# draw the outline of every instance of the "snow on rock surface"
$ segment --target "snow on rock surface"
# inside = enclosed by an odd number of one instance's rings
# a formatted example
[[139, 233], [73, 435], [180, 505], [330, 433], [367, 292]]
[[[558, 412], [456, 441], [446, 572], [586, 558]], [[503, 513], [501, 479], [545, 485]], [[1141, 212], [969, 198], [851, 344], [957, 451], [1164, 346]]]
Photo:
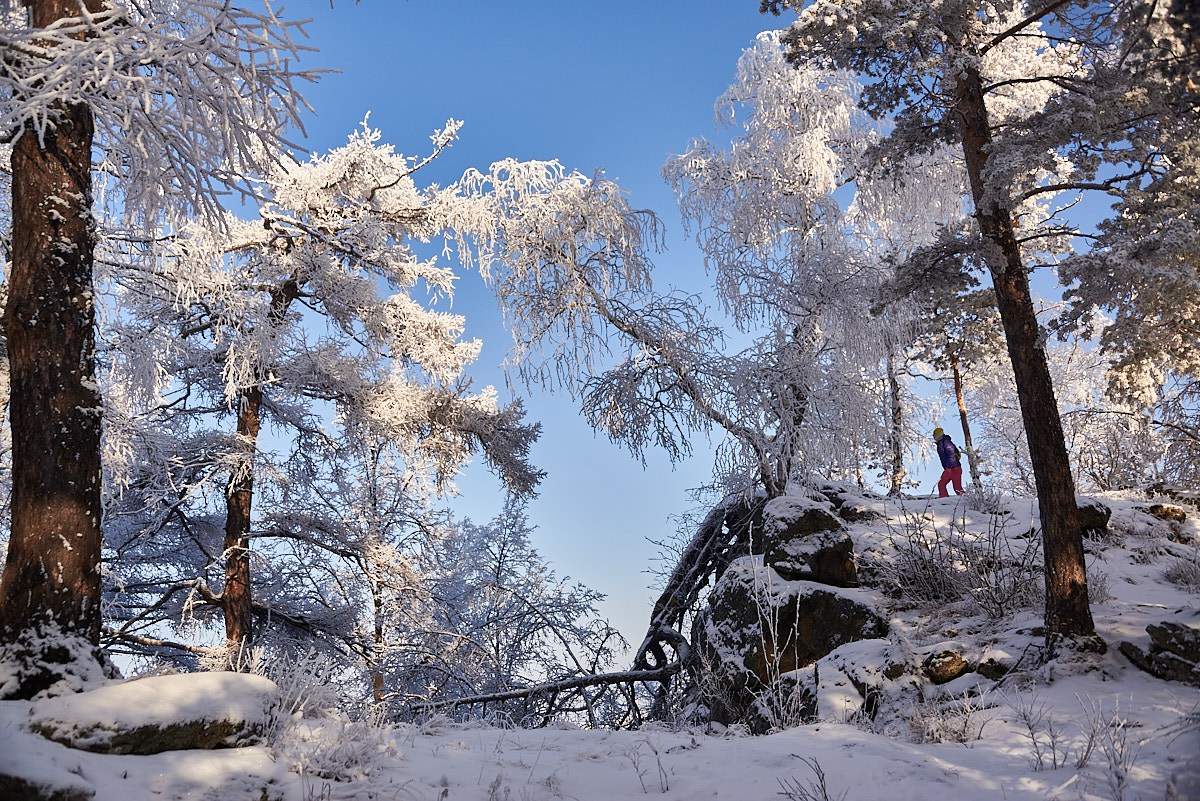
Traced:
[[782, 538], [796, 538], [823, 531], [839, 531], [842, 527], [828, 501], [820, 501], [801, 495], [786, 495], [769, 500], [763, 511], [766, 535]]
[[[1200, 514], [1171, 522], [1149, 514], [1145, 495], [1103, 496], [1113, 515], [1106, 532], [1087, 542], [1095, 622], [1109, 652], [1039, 661], [1041, 611], [1036, 602], [993, 616], [970, 595], [923, 605], [879, 592], [887, 567], [906, 543], [905, 531], [950, 533], [952, 524], [968, 542], [986, 538], [993, 522], [962, 499], [906, 499], [907, 509], [869, 499], [862, 505], [889, 518], [848, 523], [860, 560], [866, 555], [875, 568], [857, 591], [782, 580], [759, 558], [748, 557], [729, 568], [761, 592], [788, 599], [817, 590], [880, 605], [888, 632], [841, 644], [809, 666], [779, 675], [798, 696], [808, 694], [807, 724], [751, 737], [743, 726], [650, 724], [637, 731], [580, 730], [567, 726], [522, 730], [453, 723], [443, 718], [389, 727], [351, 721], [334, 711], [276, 725], [268, 745], [209, 751], [181, 751], [145, 756], [99, 754], [65, 747], [33, 733], [31, 721], [53, 719], [68, 699], [0, 702], [0, 800], [31, 797], [75, 801], [183, 801], [374, 801], [630, 801], [634, 799], [756, 801], [829, 797], [850, 801], [924, 801], [941, 798], [982, 801], [1200, 801], [1200, 688], [1144, 672], [1115, 646], [1126, 641], [1146, 652], [1165, 643], [1190, 655], [1189, 641], [1177, 645], [1179, 626], [1195, 627], [1200, 613], [1200, 588], [1186, 582], [1200, 563]], [[256, 696], [245, 683], [221, 689], [222, 673], [159, 678], [179, 683], [168, 696], [200, 717]], [[175, 716], [175, 712], [149, 712], [161, 699], [151, 678], [123, 684], [124, 707], [108, 711], [84, 694], [77, 697], [95, 718], [141, 721]], [[1008, 500], [1003, 532], [1018, 546], [1038, 523], [1030, 501]], [[943, 684], [935, 684], [924, 671], [951, 663]], [[825, 795], [796, 790], [820, 785]]]
[[28, 722], [29, 728], [49, 739], [72, 748], [115, 754], [149, 754], [175, 750], [227, 747], [258, 744], [278, 704], [279, 692], [274, 683], [264, 677], [230, 672], [215, 672], [185, 675], [160, 675], [106, 686], [87, 692], [48, 699], [36, 705]]

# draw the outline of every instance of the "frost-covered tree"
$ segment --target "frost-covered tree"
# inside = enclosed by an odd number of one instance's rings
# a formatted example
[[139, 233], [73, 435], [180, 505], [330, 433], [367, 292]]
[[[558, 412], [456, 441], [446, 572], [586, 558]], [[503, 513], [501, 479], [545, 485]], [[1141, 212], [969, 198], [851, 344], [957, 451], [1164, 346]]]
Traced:
[[[595, 609], [604, 596], [566, 578], [559, 578], [531, 544], [533, 529], [520, 502], [510, 496], [501, 512], [485, 526], [463, 521], [427, 555], [427, 586], [438, 627], [427, 634], [436, 641], [419, 661], [408, 655], [393, 673], [398, 695], [411, 700], [440, 701], [468, 696], [503, 695], [507, 690], [592, 676], [607, 668], [626, 643]], [[564, 709], [553, 699], [524, 698], [511, 704], [498, 700], [474, 711], [504, 720], [528, 722], [546, 711], [582, 713], [596, 723], [585, 693], [578, 708]]]
[[[955, 277], [946, 276], [936, 265], [922, 263], [921, 257], [929, 251], [921, 249], [916, 256], [900, 266], [895, 283], [888, 289], [914, 304], [918, 320], [911, 348], [911, 358], [933, 370], [932, 377], [944, 381], [948, 376], [963, 433], [963, 449], [973, 485], [981, 485], [980, 453], [975, 446], [965, 394], [969, 372], [995, 363], [999, 354], [1004, 348], [1003, 333], [991, 288], [980, 289], [961, 282], [971, 276], [956, 264], [951, 267]], [[938, 254], [937, 261], [945, 254]]]
[[1094, 628], [1087, 599], [1083, 549], [1065, 439], [1029, 285], [1028, 270], [1039, 255], [1061, 252], [1070, 229], [1052, 207], [1030, 202], [1064, 197], [1068, 205], [1080, 190], [1117, 190], [1161, 160], [1133, 146], [1129, 134], [1144, 117], [1126, 101], [1140, 91], [1124, 56], [1131, 24], [1155, 4], [1138, 2], [1092, 3], [1067, 0], [1042, 4], [966, 2], [930, 4], [904, 1], [765, 0], [760, 7], [778, 13], [789, 7], [799, 14], [785, 38], [795, 61], [847, 69], [870, 77], [861, 104], [875, 116], [893, 119], [895, 127], [875, 151], [877, 164], [949, 142], [961, 148], [979, 237], [962, 245], [991, 275], [1018, 392], [1038, 494], [1046, 567], [1048, 640], [1066, 637], [1093, 638]]
[[[889, 397], [891, 461], [888, 484], [891, 495], [900, 492], [904, 481], [903, 455], [912, 446], [913, 425], [904, 418], [920, 408], [910, 392], [903, 396], [901, 376], [909, 374], [916, 363], [945, 359], [958, 343], [956, 332], [965, 321], [963, 313], [968, 305], [957, 301], [957, 292], [930, 278], [930, 272], [948, 277], [956, 288], [975, 281], [956, 259], [945, 260], [936, 245], [952, 229], [964, 226], [964, 188], [961, 161], [951, 149], [941, 147], [932, 153], [911, 155], [903, 164], [873, 174], [864, 154], [854, 175], [855, 198], [848, 211], [853, 243], [877, 263], [875, 301], [870, 309], [884, 350]], [[919, 345], [930, 335], [941, 345], [933, 354]], [[962, 422], [969, 455], [970, 431], [964, 415]], [[928, 436], [918, 436], [922, 449], [928, 445]]]
[[859, 87], [845, 74], [795, 71], [786, 63], [775, 33], [765, 33], [739, 60], [736, 80], [716, 103], [718, 119], [741, 130], [726, 148], [698, 138], [664, 166], [663, 175], [675, 190], [685, 224], [694, 229], [723, 308], [740, 329], [759, 332], [759, 345], [742, 359], [746, 380], [767, 385], [752, 396], [735, 390], [736, 397], [761, 406], [760, 420], [754, 427], [777, 465], [759, 483], [771, 496], [782, 493], [793, 473], [858, 468], [858, 449], [885, 451], [888, 435], [884, 415], [874, 414], [884, 352], [867, 306], [877, 274], [870, 258], [848, 241], [849, 222], [834, 193], [850, 182], [865, 147], [878, 133], [877, 127], [854, 103]]
[[[136, 484], [130, 520], [159, 537], [167, 526], [186, 536], [185, 516], [198, 515], [223, 532], [220, 544], [209, 543], [210, 554], [220, 554], [219, 579], [210, 556], [191, 566], [195, 593], [223, 615], [227, 644], [238, 649], [250, 642], [256, 616], [308, 619], [284, 587], [278, 568], [263, 571], [276, 576], [256, 599], [251, 562], [271, 564], [271, 538], [290, 534], [274, 528], [275, 507], [308, 501], [294, 486], [307, 480], [305, 461], [332, 439], [365, 430], [388, 442], [411, 472], [417, 504], [446, 489], [471, 454], [479, 451], [513, 493], [529, 494], [541, 476], [526, 460], [538, 427], [524, 424], [520, 402], [501, 408], [491, 387], [473, 394], [464, 371], [480, 351], [478, 341], [462, 341], [463, 317], [435, 310], [434, 302], [452, 297], [453, 270], [414, 253], [413, 246], [443, 232], [448, 216], [458, 204], [474, 202], [452, 190], [418, 190], [412, 176], [454, 138], [457, 122], [434, 135], [434, 155], [412, 160], [379, 143], [380, 133], [364, 127], [342, 147], [302, 162], [284, 157], [262, 180], [259, 219], [250, 223], [229, 216], [221, 225], [192, 224], [158, 245], [150, 266], [127, 265], [112, 274], [116, 307], [103, 331], [112, 339], [112, 367], [104, 385], [126, 397], [119, 405], [146, 419], [166, 418], [175, 429], [174, 438], [140, 434], [137, 426], [113, 419], [107, 448], [114, 495]], [[291, 445], [281, 459], [260, 441], [266, 424]], [[262, 513], [255, 514], [255, 497], [269, 496]], [[136, 443], [155, 447], [134, 457]], [[293, 558], [293, 576], [306, 569]]]
[[100, 474], [101, 405], [93, 372], [93, 257], [100, 223], [94, 198], [136, 222], [152, 221], [164, 204], [183, 202], [214, 212], [217, 191], [235, 183], [277, 147], [289, 124], [297, 121], [296, 71], [291, 62], [298, 52], [290, 37], [294, 26], [278, 19], [268, 3], [259, 14], [208, 0], [109, 1], [105, 0], [29, 0], [0, 3], [0, 34], [5, 52], [0, 77], [0, 137], [12, 143], [12, 245], [4, 323], [11, 377], [10, 420], [14, 435], [11, 532], [0, 592], [0, 648], [13, 669], [0, 697], [29, 697], [62, 679], [94, 673], [100, 622], [101, 483]]
[[[1113, 356], [1110, 393], [1120, 403], [1131, 403], [1153, 410], [1161, 432], [1171, 442], [1172, 462], [1179, 467], [1196, 463], [1200, 453], [1200, 417], [1196, 400], [1200, 395], [1200, 275], [1200, 106], [1197, 87], [1200, 83], [1200, 18], [1195, 3], [1177, 2], [1137, 5], [1125, 10], [1126, 34], [1121, 53], [1122, 64], [1138, 78], [1122, 100], [1139, 124], [1128, 128], [1127, 141], [1143, 165], [1142, 174], [1120, 194], [1113, 216], [1099, 225], [1094, 247], [1067, 260], [1061, 269], [1072, 307], [1064, 323], [1078, 330], [1099, 335], [1102, 347]], [[1175, 479], [1195, 484], [1196, 471], [1172, 471]]]
[[[1056, 386], [1072, 470], [1079, 492], [1102, 492], [1149, 486], [1168, 477], [1170, 468], [1169, 438], [1155, 428], [1151, 418], [1134, 406], [1113, 402], [1105, 393], [1111, 363], [1098, 347], [1076, 341], [1051, 343], [1048, 347], [1049, 365]], [[988, 369], [973, 371], [967, 384], [966, 400], [979, 424], [977, 431], [982, 451], [986, 453], [990, 485], [1020, 495], [1036, 495], [1035, 477], [1029, 466], [1028, 448], [1012, 379], [1002, 354], [996, 353]]]
[[[580, 393], [588, 420], [637, 453], [655, 444], [674, 458], [687, 452], [691, 435], [715, 429], [725, 435], [722, 459], [728, 489], [780, 494], [795, 474], [853, 474], [862, 468], [863, 453], [877, 455], [893, 445], [888, 417], [880, 411], [897, 393], [886, 393], [886, 350], [868, 307], [883, 271], [881, 260], [856, 248], [847, 217], [833, 193], [850, 180], [875, 126], [854, 105], [855, 87], [836, 74], [798, 74], [786, 65], [776, 39], [768, 34], [740, 60], [738, 82], [717, 102], [722, 114], [746, 129], [728, 151], [701, 140], [666, 165], [663, 173], [676, 189], [685, 219], [695, 227], [725, 311], [753, 338], [752, 346], [731, 355], [721, 350], [722, 334], [698, 300], [681, 294], [661, 295], [652, 291], [646, 250], [658, 233], [652, 214], [629, 210], [615, 186], [559, 190], [533, 215], [503, 215], [518, 225], [501, 225], [492, 246], [502, 265], [493, 277], [514, 326], [525, 379], [555, 383]], [[595, 355], [607, 350], [619, 354], [616, 365], [597, 375]], [[554, 249], [529, 247], [530, 237], [546, 241], [585, 238]], [[580, 364], [594, 379], [579, 382], [567, 363]], [[511, 176], [479, 176], [480, 182], [511, 182]]]

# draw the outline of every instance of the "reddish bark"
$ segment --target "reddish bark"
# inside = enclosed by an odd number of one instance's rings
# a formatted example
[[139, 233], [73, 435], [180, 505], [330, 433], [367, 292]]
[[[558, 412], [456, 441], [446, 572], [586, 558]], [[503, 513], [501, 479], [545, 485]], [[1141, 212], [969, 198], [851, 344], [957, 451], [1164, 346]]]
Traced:
[[[4, 322], [11, 372], [10, 418], [13, 444], [12, 517], [8, 552], [0, 587], [0, 648], [22, 657], [30, 668], [11, 692], [26, 698], [53, 682], [59, 666], [81, 657], [79, 652], [62, 647], [68, 638], [80, 638], [95, 646], [100, 636], [100, 559], [101, 547], [100, 458], [101, 404], [94, 379], [93, 248], [91, 157], [94, 127], [91, 111], [84, 103], [58, 107], [55, 125], [41, 136], [27, 128], [16, 138], [12, 155], [13, 252]], [[34, 27], [43, 28], [60, 19], [78, 15], [79, 0], [28, 0]], [[87, 0], [88, 9], [99, 12], [102, 2]]]
[[977, 69], [969, 66], [958, 76], [956, 88], [957, 110], [961, 119], [963, 152], [982, 235], [998, 250], [998, 257], [988, 259], [1015, 379], [1037, 489], [1043, 540], [1046, 593], [1045, 623], [1049, 644], [1059, 637], [1096, 637], [1087, 594], [1085, 562], [1073, 481], [1061, 421], [1029, 287], [1028, 274], [1022, 260], [1010, 210], [996, 197], [987, 195], [984, 182], [991, 137], [981, 77]]
[[226, 492], [227, 510], [223, 545], [225, 558], [225, 585], [222, 597], [227, 643], [241, 647], [249, 644], [252, 636], [252, 600], [250, 583], [249, 540], [253, 494], [254, 474], [253, 462], [261, 421], [262, 390], [258, 385], [240, 391], [238, 399], [237, 436], [244, 460], [242, 467], [229, 481]]
[[[226, 489], [226, 521], [223, 545], [225, 557], [225, 587], [221, 597], [226, 630], [227, 644], [241, 651], [251, 643], [253, 635], [253, 618], [250, 561], [250, 547], [254, 482], [254, 463], [261, 423], [263, 391], [260, 383], [240, 390], [237, 401], [237, 436], [242, 455], [242, 467], [231, 476]], [[281, 325], [292, 302], [299, 294], [299, 286], [295, 279], [290, 279], [271, 293], [269, 319], [273, 325]]]

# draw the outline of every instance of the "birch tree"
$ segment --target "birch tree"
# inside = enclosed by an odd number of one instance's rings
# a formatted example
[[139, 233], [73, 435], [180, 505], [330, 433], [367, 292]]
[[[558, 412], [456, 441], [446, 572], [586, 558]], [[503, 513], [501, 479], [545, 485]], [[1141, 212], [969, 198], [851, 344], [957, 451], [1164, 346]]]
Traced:
[[[892, 493], [904, 484], [904, 453], [916, 444], [912, 396], [902, 387], [907, 345], [915, 334], [916, 316], [908, 303], [877, 303], [898, 262], [936, 238], [941, 227], [961, 219], [964, 191], [960, 164], [944, 150], [895, 162], [889, 174], [874, 176], [866, 169], [871, 145], [883, 136], [885, 128], [856, 105], [864, 88], [846, 71], [793, 68], [786, 60], [778, 32], [766, 32], [739, 59], [736, 80], [717, 102], [717, 120], [738, 131], [727, 148], [699, 139], [665, 165], [664, 176], [675, 188], [686, 227], [695, 231], [724, 310], [742, 330], [774, 329], [776, 341], [793, 340], [784, 351], [808, 362], [808, 374], [798, 374], [790, 391], [808, 417], [795, 431], [796, 464], [816, 475], [825, 467], [859, 476], [865, 462], [879, 467]], [[821, 348], [804, 355], [804, 331], [820, 332]]]
[[95, 674], [100, 627], [101, 482], [100, 477], [101, 404], [94, 375], [94, 298], [92, 274], [98, 224], [96, 196], [137, 222], [150, 221], [165, 204], [181, 198], [210, 213], [217, 209], [217, 194], [277, 149], [284, 131], [298, 120], [300, 102], [292, 82], [303, 77], [290, 62], [300, 52], [290, 38], [295, 25], [278, 20], [269, 4], [259, 14], [204, 0], [166, 0], [144, 3], [91, 0], [31, 0], [0, 3], [0, 36], [5, 50], [0, 82], [2, 138], [12, 142], [12, 248], [4, 322], [11, 377], [11, 423], [14, 434], [11, 535], [0, 590], [0, 658], [13, 665], [0, 697], [29, 697], [63, 680], [76, 683]]

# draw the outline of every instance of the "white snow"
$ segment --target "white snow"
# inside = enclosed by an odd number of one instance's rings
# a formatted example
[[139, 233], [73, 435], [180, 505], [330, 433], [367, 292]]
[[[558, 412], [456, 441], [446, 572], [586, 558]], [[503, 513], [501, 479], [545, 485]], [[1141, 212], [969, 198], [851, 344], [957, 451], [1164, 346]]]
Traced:
[[[650, 725], [638, 731], [583, 730], [567, 727], [522, 730], [455, 724], [443, 718], [386, 729], [349, 721], [335, 710], [279, 728], [267, 746], [140, 756], [106, 756], [65, 748], [28, 731], [29, 720], [49, 718], [74, 702], [94, 717], [138, 723], [171, 713], [171, 704], [222, 716], [242, 692], [226, 686], [227, 673], [141, 679], [108, 689], [125, 697], [114, 707], [98, 692], [88, 701], [0, 702], [0, 773], [13, 772], [61, 787], [92, 788], [100, 801], [162, 801], [166, 799], [258, 799], [262, 797], [301, 801], [345, 799], [579, 801], [731, 799], [735, 801], [823, 798], [815, 769], [822, 771], [829, 799], [911, 801], [1068, 801], [1200, 799], [1200, 689], [1151, 677], [1137, 669], [1116, 649], [1122, 639], [1147, 646], [1146, 624], [1170, 619], [1195, 624], [1200, 610], [1197, 595], [1162, 579], [1163, 565], [1175, 548], [1196, 548], [1196, 515], [1173, 527], [1139, 511], [1145, 500], [1105, 498], [1114, 511], [1114, 533], [1107, 543], [1091, 544], [1093, 577], [1105, 573], [1110, 598], [1093, 606], [1097, 629], [1110, 647], [1102, 657], [1063, 659], [1011, 675], [998, 684], [971, 673], [938, 688], [926, 685], [923, 706], [884, 725], [848, 722], [831, 710], [827, 720], [755, 738], [733, 728]], [[971, 654], [998, 653], [1017, 658], [1041, 616], [1027, 611], [996, 621], [954, 605], [932, 615], [894, 609], [892, 622], [920, 653], [952, 641]], [[956, 500], [914, 502], [944, 524], [965, 511]], [[851, 527], [857, 548], [882, 547], [865, 524]], [[849, 663], [878, 645], [848, 647], [840, 656]]]
[[162, 728], [173, 722], [188, 721], [211, 724], [226, 721], [244, 722], [250, 730], [263, 731], [270, 724], [272, 715], [278, 704], [279, 693], [273, 682], [261, 676], [227, 672], [210, 672], [187, 675], [158, 675], [106, 686], [83, 693], [56, 696], [37, 703], [31, 711], [28, 722], [58, 742], [69, 742], [79, 748], [88, 748], [107, 741], [114, 731], [153, 727]]

